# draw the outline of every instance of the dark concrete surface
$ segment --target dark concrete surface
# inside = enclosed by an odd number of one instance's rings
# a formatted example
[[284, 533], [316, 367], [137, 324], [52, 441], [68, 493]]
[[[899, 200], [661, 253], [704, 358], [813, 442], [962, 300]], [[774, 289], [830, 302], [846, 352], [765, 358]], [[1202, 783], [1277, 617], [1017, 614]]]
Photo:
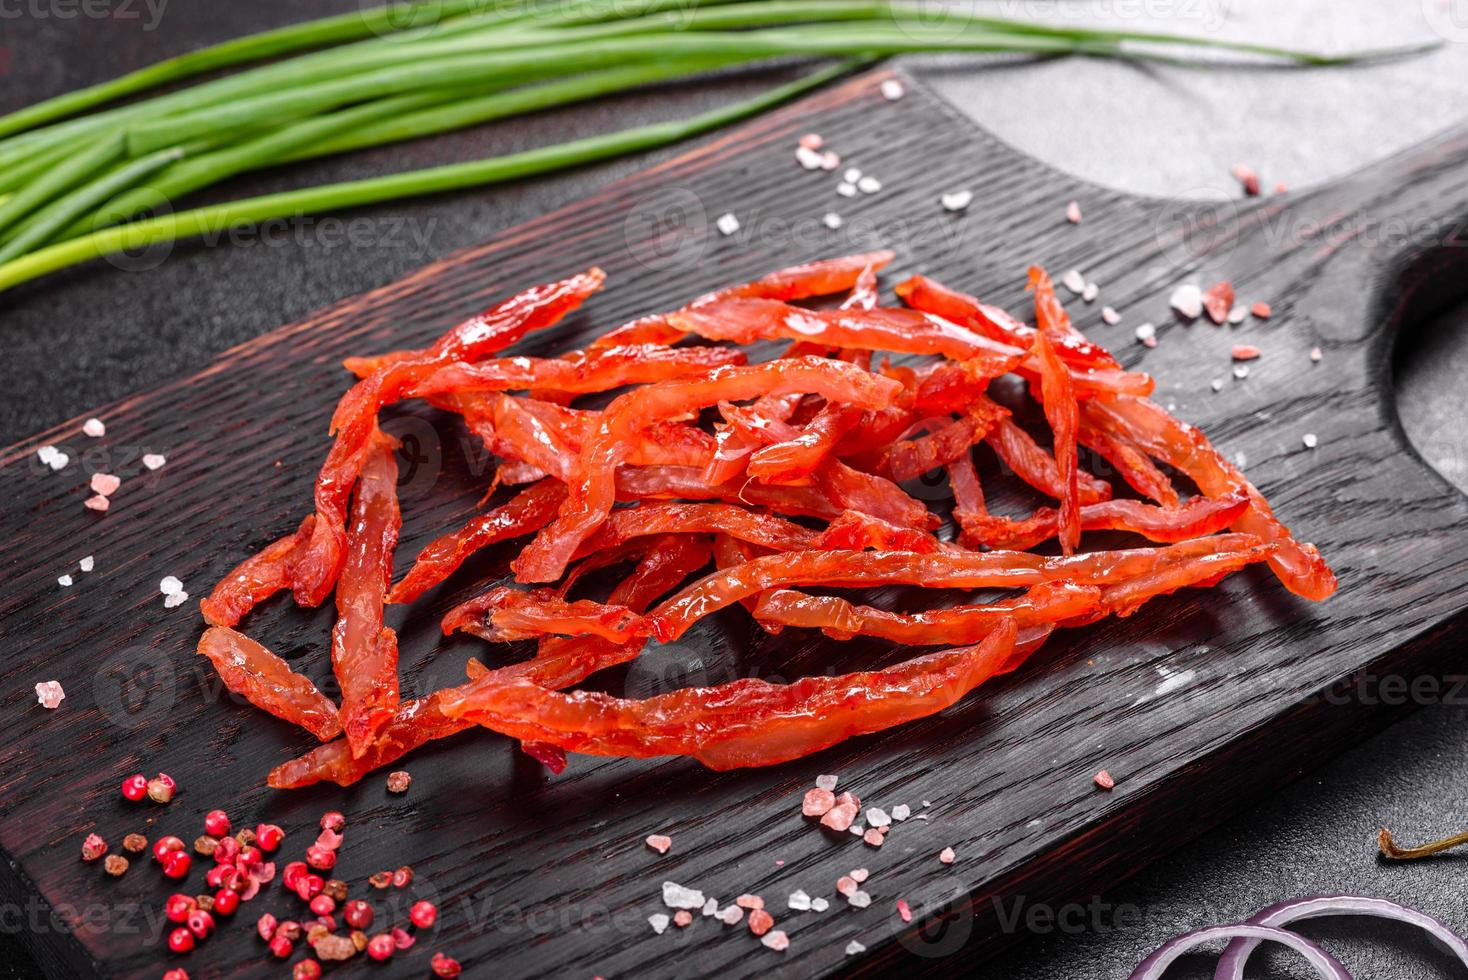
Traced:
[[[1104, 184], [1162, 196], [1209, 196], [1231, 190], [1228, 167], [1240, 159], [1292, 187], [1328, 180], [1425, 138], [1468, 114], [1468, 5], [1456, 0], [1393, 4], [1299, 0], [1289, 5], [1237, 0], [1095, 0], [1055, 4], [1036, 1], [984, 4], [1001, 12], [1244, 36], [1333, 49], [1443, 37], [1443, 49], [1411, 61], [1327, 72], [1221, 65], [1208, 70], [1070, 60], [1022, 66], [948, 57], [921, 59], [909, 64], [984, 126], [1053, 165]], [[218, 352], [340, 298], [391, 280], [441, 254], [478, 241], [677, 151], [672, 149], [538, 180], [342, 215], [346, 223], [298, 222], [279, 236], [221, 247], [179, 246], [158, 269], [129, 275], [99, 262], [0, 296], [0, 445], [99, 404], [199, 368]], [[1468, 926], [1468, 857], [1392, 868], [1374, 858], [1374, 831], [1385, 823], [1413, 841], [1468, 827], [1468, 691], [1448, 686], [1409, 718], [1342, 754], [1340, 758], [1107, 894], [1068, 911], [1066, 928], [1025, 928], [1012, 951], [981, 970], [996, 980], [1085, 980], [1122, 977], [1153, 947], [1182, 928], [1239, 919], [1274, 901], [1309, 893], [1361, 892], [1410, 902], [1461, 928]], [[0, 4], [0, 112], [96, 81], [180, 51], [306, 16], [306, 6], [289, 0], [238, 2], [100, 0], [90, 8], [118, 13], [99, 20], [60, 0]], [[251, 175], [224, 189], [232, 196], [464, 159], [698, 111], [766, 86], [778, 73], [743, 73], [403, 146]], [[1461, 395], [1468, 356], [1462, 333], [1468, 310], [1458, 310], [1423, 331], [1430, 341], [1399, 364], [1404, 423], [1426, 458], [1462, 487], [1468, 480]], [[1353, 923], [1310, 926], [1360, 977], [1409, 980], [1468, 975], [1405, 927]], [[0, 922], [0, 978], [37, 976], [8, 921]], [[1271, 955], [1252, 976], [1307, 977], [1302, 965]], [[1211, 977], [1211, 959], [1178, 967], [1178, 978]], [[311, 13], [356, 9], [357, 0], [316, 0]], [[940, 963], [938, 973], [960, 972], [958, 963]]]

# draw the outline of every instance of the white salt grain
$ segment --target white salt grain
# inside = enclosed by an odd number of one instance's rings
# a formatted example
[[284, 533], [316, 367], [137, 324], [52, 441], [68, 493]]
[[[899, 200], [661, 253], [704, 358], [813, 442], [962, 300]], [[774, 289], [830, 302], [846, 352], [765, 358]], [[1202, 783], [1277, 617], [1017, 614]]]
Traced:
[[82, 428], [83, 433], [88, 436], [94, 438], [100, 438], [106, 434], [106, 428], [104, 423], [96, 417], [87, 419]]
[[880, 90], [883, 98], [889, 101], [896, 101], [902, 99], [905, 94], [905, 88], [901, 82], [895, 79], [888, 79], [881, 82]]
[[822, 897], [816, 897], [811, 899], [810, 910], [817, 912], [824, 912], [829, 908], [829, 904], [828, 900]]
[[1156, 334], [1156, 326], [1149, 322], [1140, 325], [1135, 329], [1134, 334], [1138, 341], [1145, 344], [1149, 341], [1155, 340]]
[[842, 178], [844, 182], [854, 185], [861, 179], [863, 175], [860, 169], [852, 167], [847, 169], [843, 174]]
[[180, 593], [183, 589], [183, 583], [176, 577], [172, 575], [167, 575], [159, 582], [159, 590], [164, 596]]
[[795, 157], [799, 165], [808, 172], [820, 169], [822, 162], [822, 154], [813, 149], [804, 146], [800, 146], [796, 148]]
[[940, 203], [945, 210], [952, 212], [964, 211], [971, 203], [973, 198], [973, 193], [966, 189], [943, 194], [940, 198]]
[[909, 806], [905, 804], [900, 804], [893, 807], [891, 814], [892, 819], [900, 822], [906, 820], [910, 815], [911, 811]]
[[66, 467], [70, 461], [70, 457], [65, 452], [57, 451], [49, 459], [48, 464], [53, 471], [60, 471]]
[[787, 905], [789, 909], [800, 911], [807, 911], [811, 909], [812, 905], [812, 900], [810, 896], [802, 890], [796, 890], [787, 896]]
[[1079, 270], [1072, 269], [1065, 273], [1061, 280], [1063, 285], [1071, 292], [1078, 295], [1084, 292], [1086, 285], [1085, 278]]
[[1248, 315], [1248, 309], [1241, 305], [1236, 305], [1230, 311], [1227, 317], [1227, 322], [1232, 325], [1237, 325], [1242, 323]]
[[1225, 382], [1221, 379], [1213, 379], [1210, 386], [1214, 392], [1221, 392], [1225, 386]]
[[1120, 322], [1121, 316], [1115, 309], [1109, 306], [1103, 306], [1101, 313], [1102, 321], [1108, 325], [1115, 325]]
[[1171, 308], [1182, 317], [1188, 320], [1195, 320], [1201, 315], [1203, 310], [1201, 289], [1195, 284], [1185, 284], [1177, 287], [1172, 294], [1169, 301]]
[[837, 185], [836, 192], [839, 195], [847, 198], [851, 198], [856, 196], [858, 192], [854, 182], [844, 181]]
[[1233, 375], [1237, 380], [1242, 380], [1248, 377], [1249, 373], [1249, 367], [1244, 364], [1234, 364], [1232, 371]]
[[151, 471], [157, 470], [165, 465], [166, 459], [162, 454], [146, 454], [142, 456], [141, 460], [145, 468]]
[[69, 587], [73, 585], [73, 580], [72, 576], [68, 574], [65, 574], [58, 577], [57, 581], [60, 586], [65, 587]]
[[706, 900], [702, 892], [696, 889], [692, 889], [670, 881], [665, 881], [662, 885], [664, 904], [670, 908], [679, 909], [690, 909], [701, 908]]
[[731, 212], [726, 212], [717, 218], [715, 224], [718, 231], [726, 237], [734, 234], [741, 228], [740, 223], [737, 217]]
[[833, 231], [841, 228], [844, 222], [842, 217], [838, 213], [832, 212], [828, 212], [823, 217], [823, 223], [825, 227]]
[[1318, 438], [1316, 434], [1312, 433], [1307, 433], [1302, 437], [1302, 441], [1305, 447], [1309, 449], [1315, 449], [1318, 444]]
[[164, 607], [170, 609], [175, 608], [184, 603], [189, 597], [187, 592], [180, 591], [180, 592], [165, 596], [164, 601]]
[[1087, 303], [1093, 302], [1099, 296], [1099, 286], [1093, 282], [1088, 282], [1084, 287], [1082, 294], [1083, 301]]
[[866, 947], [858, 941], [854, 939], [849, 942], [845, 948], [845, 955], [852, 956], [858, 955], [866, 951]]
[[89, 555], [81, 559], [78, 564], [80, 571], [85, 573], [93, 571], [95, 564], [94, 557]]
[[815, 781], [815, 785], [819, 788], [829, 791], [834, 791], [837, 785], [839, 777], [836, 775], [818, 775]]
[[869, 825], [874, 828], [890, 826], [891, 822], [891, 818], [887, 812], [880, 808], [873, 807], [866, 810], [866, 817]]
[[670, 922], [669, 916], [662, 913], [656, 913], [648, 917], [648, 921], [653, 930], [656, 934], [662, 934], [667, 928]]
[[869, 893], [861, 890], [857, 890], [848, 897], [848, 902], [852, 907], [863, 908], [870, 906], [872, 899]]
[[882, 188], [881, 182], [876, 178], [868, 175], [861, 178], [856, 185], [858, 190], [864, 194], [873, 194], [879, 192]]

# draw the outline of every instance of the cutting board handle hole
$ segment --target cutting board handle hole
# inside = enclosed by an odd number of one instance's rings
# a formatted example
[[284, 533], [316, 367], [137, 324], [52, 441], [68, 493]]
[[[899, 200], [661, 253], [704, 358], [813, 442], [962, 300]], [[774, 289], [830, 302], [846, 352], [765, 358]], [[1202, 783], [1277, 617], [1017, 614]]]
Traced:
[[1392, 384], [1399, 420], [1408, 441], [1427, 465], [1464, 493], [1468, 494], [1468, 369], [1468, 247], [1441, 248], [1418, 259], [1401, 275], [1394, 348], [1391, 359]]

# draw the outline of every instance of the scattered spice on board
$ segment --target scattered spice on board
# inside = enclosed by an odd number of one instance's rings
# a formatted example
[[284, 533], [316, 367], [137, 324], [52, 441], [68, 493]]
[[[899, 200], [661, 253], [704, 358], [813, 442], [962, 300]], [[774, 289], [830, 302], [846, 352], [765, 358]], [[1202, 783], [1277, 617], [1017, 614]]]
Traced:
[[1104, 790], [1112, 790], [1115, 786], [1115, 780], [1107, 770], [1101, 770], [1093, 778], [1096, 785]]

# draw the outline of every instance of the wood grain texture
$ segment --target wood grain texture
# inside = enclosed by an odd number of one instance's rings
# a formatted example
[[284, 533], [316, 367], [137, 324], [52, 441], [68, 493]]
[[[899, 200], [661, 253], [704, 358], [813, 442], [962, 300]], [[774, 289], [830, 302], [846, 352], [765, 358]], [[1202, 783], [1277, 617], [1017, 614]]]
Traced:
[[[1138, 200], [1081, 184], [1015, 155], [913, 84], [897, 104], [877, 95], [882, 73], [862, 77], [738, 129], [603, 193], [229, 352], [203, 373], [100, 410], [109, 434], [89, 441], [74, 421], [0, 453], [1, 689], [10, 721], [0, 759], [6, 911], [57, 909], [27, 932], [55, 976], [154, 977], [164, 968], [155, 907], [172, 888], [143, 860], [118, 882], [76, 859], [85, 832], [197, 835], [202, 813], [223, 804], [244, 824], [267, 818], [287, 827], [290, 857], [302, 851], [323, 809], [343, 809], [351, 821], [338, 872], [357, 888], [370, 872], [411, 862], [422, 894], [441, 902], [441, 924], [381, 976], [422, 976], [431, 950], [447, 948], [482, 976], [810, 975], [920, 963], [940, 970], [1006, 940], [993, 900], [1059, 901], [1141, 867], [1364, 728], [1326, 692], [1363, 673], [1418, 667], [1463, 639], [1468, 504], [1410, 450], [1394, 418], [1388, 367], [1395, 337], [1465, 291], [1459, 220], [1468, 216], [1468, 138], [1451, 137], [1321, 191], [1223, 207]], [[1025, 264], [1081, 268], [1104, 288], [1097, 305], [1071, 304], [1081, 327], [1162, 381], [1158, 398], [1238, 455], [1284, 519], [1331, 558], [1343, 587], [1327, 605], [1302, 605], [1257, 570], [1206, 594], [1160, 600], [1133, 618], [1059, 636], [1026, 668], [935, 718], [773, 770], [714, 774], [690, 762], [579, 759], [553, 779], [489, 733], [468, 733], [410, 756], [411, 792], [392, 798], [380, 780], [279, 795], [262, 787], [267, 768], [308, 748], [308, 738], [227, 697], [192, 650], [201, 625], [190, 609], [163, 610], [157, 580], [175, 573], [197, 597], [241, 557], [294, 526], [306, 509], [331, 407], [346, 383], [341, 356], [422, 342], [511, 289], [599, 263], [611, 285], [562, 328], [521, 345], [526, 354], [562, 351], [596, 329], [791, 262], [885, 244], [899, 251], [885, 284], [920, 270], [1020, 310]], [[892, 657], [885, 644], [764, 635], [736, 608], [599, 683], [629, 697], [737, 676], [794, 677]], [[429, 538], [473, 512], [487, 464], [461, 430], [433, 412], [405, 408], [388, 427], [408, 443], [400, 571]], [[438, 636], [438, 615], [504, 571], [512, 550], [497, 550], [397, 617], [407, 691], [454, 683], [481, 643]], [[785, 954], [765, 950], [744, 930], [706, 922], [655, 937], [647, 925], [668, 879], [728, 900], [743, 892], [763, 893], [792, 939]], [[878, 850], [812, 828], [798, 816], [799, 796], [818, 772], [834, 772], [869, 805], [933, 803]], [[1135, 324], [1167, 317], [1166, 295], [1178, 281], [1226, 278], [1275, 309], [1268, 324], [1163, 326], [1154, 352], [1128, 342]], [[245, 623], [248, 632], [325, 684], [330, 613], [273, 603]], [[848, 201], [833, 194], [834, 177], [794, 167], [794, 138], [810, 130], [885, 184], [881, 193]], [[244, 920], [183, 961], [195, 976], [277, 974]], [[123, 804], [115, 785], [137, 769], [173, 773], [183, 790], [167, 810]], [[1266, 349], [1247, 379], [1212, 393], [1235, 341]], [[848, 910], [831, 889], [838, 875], [868, 866], [872, 908]], [[83, 510], [87, 472], [124, 477], [110, 515]], [[785, 894], [797, 888], [834, 899], [827, 913], [783, 912]], [[54, 714], [34, 705], [33, 683], [58, 678], [70, 696]], [[53, 475], [33, 455], [45, 443], [63, 444], [75, 462]], [[301, 911], [273, 889], [238, 918]], [[966, 185], [977, 193], [967, 214], [943, 212], [937, 194]], [[711, 224], [726, 209], [740, 215], [742, 232], [722, 238]], [[673, 836], [673, 852], [660, 859], [641, 843], [653, 831]], [[1115, 792], [1099, 794], [1090, 777], [1105, 766], [1119, 779]], [[1077, 228], [1063, 220], [1066, 201], [1080, 199], [1087, 219]], [[169, 465], [150, 474], [138, 462], [144, 452], [166, 453]], [[1098, 322], [1103, 301], [1127, 314], [1116, 328]], [[1162, 668], [1192, 679], [1159, 695]], [[819, 223], [829, 209], [848, 219], [838, 234]], [[900, 896], [916, 911], [908, 926], [892, 910]], [[870, 950], [858, 961], [842, 955], [852, 937]], [[85, 554], [96, 555], [95, 573], [74, 573]], [[1030, 502], [995, 493], [996, 510]], [[935, 859], [945, 845], [960, 855], [951, 867]]]

